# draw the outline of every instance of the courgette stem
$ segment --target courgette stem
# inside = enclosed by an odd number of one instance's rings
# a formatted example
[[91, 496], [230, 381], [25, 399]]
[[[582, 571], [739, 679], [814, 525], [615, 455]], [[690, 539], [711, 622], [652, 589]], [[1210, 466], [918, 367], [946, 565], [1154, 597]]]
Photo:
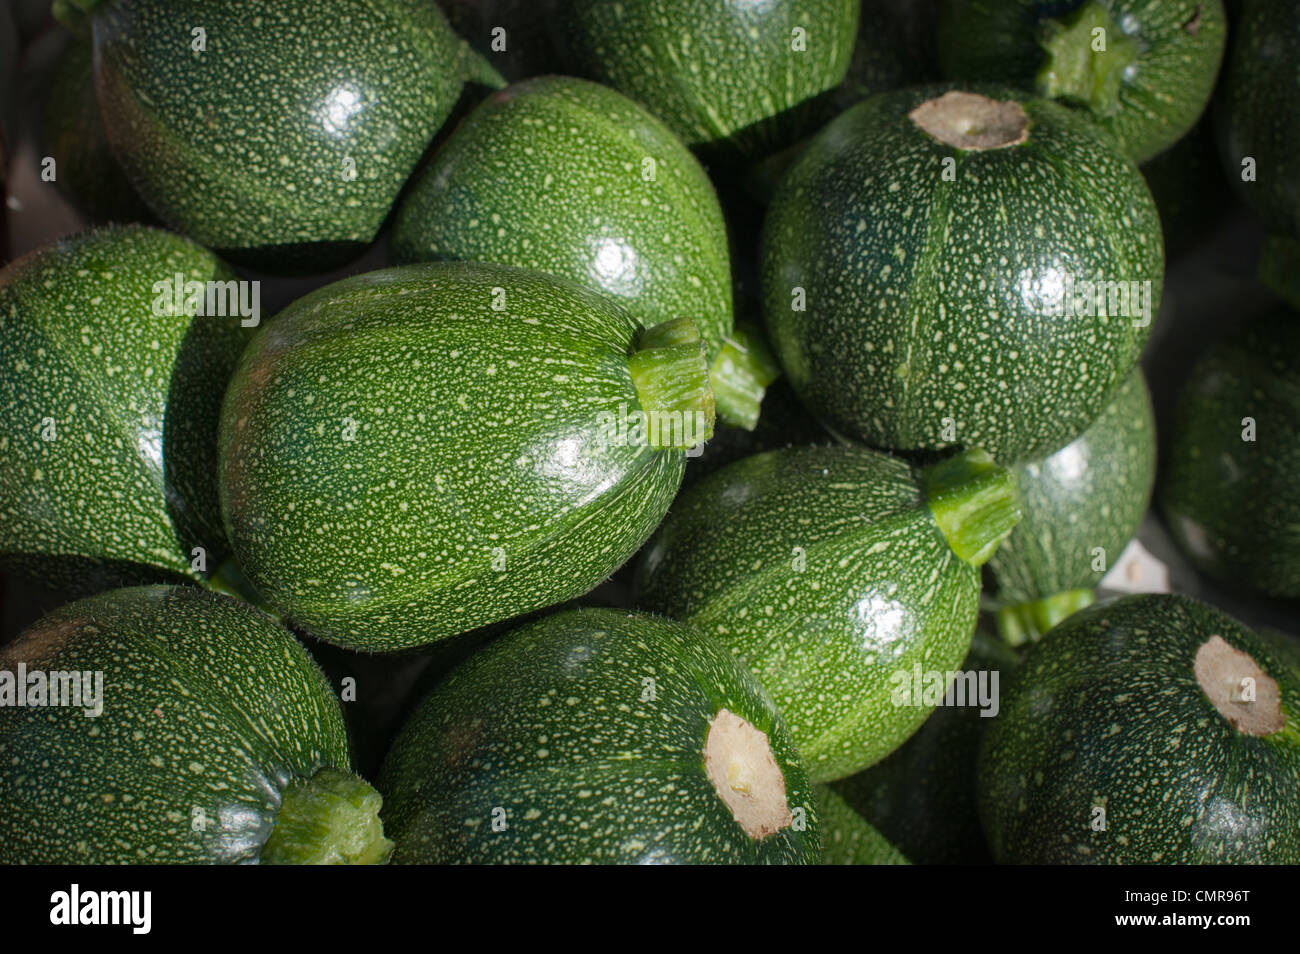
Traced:
[[651, 327], [643, 332], [637, 350], [629, 357], [629, 368], [646, 422], [644, 430], [646, 442], [657, 449], [688, 449], [712, 437], [716, 405], [710, 382], [705, 346], [692, 319], [680, 318]]
[[725, 341], [709, 369], [710, 382], [714, 395], [717, 413], [726, 423], [750, 431], [756, 426], [765, 389], [780, 377], [780, 368], [757, 329], [746, 323], [738, 323]]
[[387, 862], [394, 844], [386, 838], [378, 814], [383, 802], [380, 794], [366, 782], [351, 773], [324, 766], [309, 779], [297, 779], [286, 787], [273, 830], [262, 850], [260, 860], [262, 864], [379, 864]]
[[925, 467], [921, 474], [929, 506], [937, 524], [957, 556], [978, 567], [988, 560], [1020, 520], [1021, 512], [1016, 480], [1011, 472], [997, 465], [984, 450], [971, 448], [956, 456]]
[[[1109, 14], [1106, 4], [1097, 0], [1090, 0], [1070, 16], [1045, 21], [1040, 28], [1039, 42], [1046, 54], [1046, 60], [1037, 78], [1038, 90], [1042, 95], [1086, 107], [1099, 116], [1111, 116], [1119, 110], [1119, 95], [1125, 72], [1138, 59], [1139, 42], [1125, 33]], [[1104, 42], [1104, 49], [1095, 49]]]
[[1095, 601], [1095, 591], [1086, 588], [1065, 591], [1034, 601], [1000, 608], [996, 614], [996, 625], [1000, 636], [1011, 646], [1020, 646], [1030, 642], [1035, 642], [1064, 619]]
[[1273, 235], [1266, 238], [1262, 248], [1257, 274], [1259, 280], [1295, 308], [1300, 309], [1300, 241], [1289, 237]]

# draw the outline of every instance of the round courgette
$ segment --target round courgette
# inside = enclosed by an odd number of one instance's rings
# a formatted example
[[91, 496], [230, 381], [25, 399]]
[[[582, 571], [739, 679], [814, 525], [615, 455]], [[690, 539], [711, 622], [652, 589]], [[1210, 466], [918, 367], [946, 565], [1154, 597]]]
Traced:
[[966, 654], [978, 613], [980, 566], [1019, 519], [1013, 477], [974, 451], [921, 470], [887, 455], [851, 447], [806, 447], [762, 453], [721, 469], [684, 492], [645, 553], [638, 575], [638, 604], [692, 624], [714, 636], [758, 677], [781, 709], [811, 777], [818, 782], [840, 778], [867, 767], [899, 746], [925, 719], [937, 700], [924, 693], [928, 678], [955, 669]]
[[115, 590], [71, 604], [36, 622], [0, 653], [0, 863], [70, 864], [275, 863], [380, 863], [391, 851], [378, 820], [379, 794], [350, 772], [347, 738], [340, 706], [318, 665], [284, 627], [249, 605], [193, 587], [150, 586]]
[[249, 307], [257, 301], [229, 268], [208, 251], [180, 236], [139, 225], [89, 231], [42, 247], [0, 271], [0, 560], [44, 581], [83, 592], [128, 582], [207, 578], [228, 550], [220, 519], [215, 471], [221, 396], [258, 315]]
[[1109, 402], [1138, 358], [1158, 309], [1164, 265], [1159, 218], [1141, 173], [1085, 119], [1061, 106], [1007, 89], [926, 87], [873, 96], [827, 125], [781, 181], [764, 224], [761, 265], [763, 305], [771, 343], [792, 385], [808, 408], [834, 432], [873, 446], [907, 453], [961, 445], [982, 447], [1004, 465], [1054, 451], [1075, 438]]
[[939, 55], [947, 76], [964, 81], [997, 81], [1033, 90], [1083, 111], [1139, 162], [1146, 161], [1176, 142], [1193, 126], [1211, 99], [1226, 43], [1227, 19], [1220, 0], [977, 0], [945, 0], [939, 23]]
[[1241, 863], [1297, 864], [1300, 858], [1300, 679], [1258, 635], [1219, 610], [1182, 596], [1141, 595], [1095, 604], [1066, 619], [1030, 650], [1004, 690], [1001, 714], [986, 731], [978, 768], [979, 811], [995, 862], [1004, 863], [1184, 864]]
[[1134, 369], [1114, 399], [1078, 438], [1053, 454], [1020, 463], [1013, 468], [1020, 491], [1022, 520], [986, 564], [986, 604], [997, 609], [1001, 635], [1013, 644], [1044, 633], [1072, 611], [1092, 601], [1092, 592], [1134, 535], [1148, 507], [1155, 478], [1156, 452], [1155, 421], [1150, 396], [1140, 371]]
[[754, 161], [796, 141], [826, 119], [827, 100], [847, 73], [857, 34], [860, 0], [785, 0], [779, 3], [718, 3], [695, 0], [569, 0], [565, 23], [569, 52], [581, 72], [645, 104], [690, 147], [725, 162]]
[[637, 550], [661, 520], [681, 482], [687, 448], [708, 438], [714, 420], [703, 344], [687, 318], [643, 330], [613, 299], [543, 274], [498, 265], [441, 263], [382, 270], [336, 282], [297, 301], [259, 331], [243, 354], [224, 401], [219, 463], [222, 512], [234, 552], [248, 580], [270, 605], [321, 639], [365, 651], [411, 648], [579, 596], [600, 582]]
[[1157, 501], [1180, 547], [1205, 574], [1231, 585], [1278, 597], [1300, 597], [1300, 486], [1294, 477], [1300, 464], [1300, 314], [1280, 309], [1259, 318], [1208, 351], [1191, 370], [1178, 402], [1169, 443], [1169, 458], [1160, 479]]
[[379, 777], [386, 827], [396, 842], [396, 863], [614, 863], [631, 864], [818, 863], [819, 843], [813, 791], [775, 707], [756, 681], [701, 632], [663, 619], [613, 610], [589, 609], [556, 614], [513, 631], [464, 662], [425, 699], [401, 731]]

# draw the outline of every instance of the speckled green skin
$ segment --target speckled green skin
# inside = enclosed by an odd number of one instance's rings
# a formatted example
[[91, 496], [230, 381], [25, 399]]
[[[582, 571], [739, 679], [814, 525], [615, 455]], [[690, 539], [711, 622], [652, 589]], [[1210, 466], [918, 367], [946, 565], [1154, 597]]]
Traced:
[[[1138, 40], [1140, 52], [1120, 83], [1118, 101], [1104, 114], [1082, 107], [1137, 161], [1146, 161], [1177, 141], [1194, 125], [1209, 103], [1226, 43], [1227, 21], [1221, 0], [1105, 0], [1107, 12], [1123, 33]], [[1047, 56], [1038, 39], [1042, 22], [1066, 17], [1082, 5], [1082, 0], [946, 0], [939, 22], [939, 54], [946, 76], [963, 81], [995, 81], [1033, 89]]]
[[[1074, 282], [1152, 282], [1152, 321], [1158, 308], [1164, 263], [1158, 216], [1141, 174], [1083, 118], [1052, 102], [1000, 88], [974, 87], [968, 91], [1021, 102], [1031, 122], [1027, 142], [1000, 149], [967, 152], [939, 143], [907, 117], [912, 109], [950, 87], [924, 87], [872, 96], [824, 128], [782, 181], [765, 220], [760, 267], [764, 310], [771, 344], [803, 404], [836, 433], [878, 447], [908, 452], [960, 444], [983, 447], [1003, 465], [1056, 450], [1074, 438], [1105, 407], [1137, 359], [1151, 329], [1138, 318], [1049, 314], [1049, 300], [1059, 301], [1066, 271]], [[805, 289], [805, 311], [793, 311], [795, 287]], [[955, 159], [955, 182], [943, 179], [945, 157]], [[956, 442], [945, 440], [945, 418], [955, 422]]]
[[[1271, 230], [1300, 237], [1300, 19], [1291, 5], [1264, 0], [1253, 0], [1245, 5], [1224, 73], [1222, 98], [1214, 110], [1225, 173], [1239, 194]], [[1256, 159], [1256, 182], [1242, 182], [1242, 160], [1248, 156]]]
[[192, 548], [204, 546], [208, 573], [214, 570], [227, 549], [221, 523], [215, 478], [217, 430], [223, 389], [250, 334], [237, 317], [154, 314], [155, 281], [172, 282], [177, 271], [187, 280], [230, 280], [236, 276], [212, 254], [180, 236], [141, 226], [122, 226], [82, 233], [39, 249], [0, 271], [0, 559], [52, 584], [83, 590], [175, 574], [194, 577]]
[[82, 215], [93, 222], [156, 222], [152, 213], [135, 192], [111, 151], [100, 114], [93, 81], [93, 47], [87, 39], [70, 36], [51, 77], [48, 96], [42, 117], [45, 154], [56, 160], [56, 185]]
[[683, 492], [647, 550], [638, 574], [638, 604], [693, 624], [714, 636], [757, 676], [779, 705], [810, 775], [816, 782], [838, 779], [869, 766], [897, 747], [926, 719], [929, 707], [893, 705], [891, 676], [899, 670], [953, 670], [966, 654], [978, 611], [979, 571], [953, 553], [927, 506], [917, 474], [902, 460], [854, 447], [808, 447], [765, 452], [726, 467]]
[[[700, 164], [663, 124], [635, 102], [610, 89], [581, 79], [545, 77], [517, 84], [487, 99], [463, 122], [404, 199], [395, 219], [392, 248], [399, 263], [438, 260], [483, 261], [530, 268], [577, 282], [615, 297], [646, 327], [684, 316], [692, 318], [714, 358], [733, 325], [731, 278], [726, 228], [716, 194]], [[653, 180], [647, 178], [646, 158], [653, 160]]]
[[[1180, 547], [1202, 571], [1225, 583], [1279, 597], [1300, 597], [1300, 486], [1295, 477], [1300, 468], [1300, 315], [1284, 309], [1257, 319], [1227, 341], [1216, 344], [1192, 369], [1179, 400], [1170, 439], [1170, 451], [1158, 486], [1158, 503]], [[1243, 440], [1247, 417], [1255, 421], [1255, 441]]]
[[818, 785], [815, 789], [819, 812], [823, 865], [892, 865], [909, 864], [908, 860], [878, 831], [849, 805], [832, 788]]
[[[111, 144], [139, 193], [166, 223], [233, 259], [268, 269], [324, 269], [359, 252], [374, 237], [411, 170], [453, 106], [467, 71], [465, 46], [429, 0], [299, 0], [277, 4], [230, 3], [225, 0], [102, 0], [93, 14], [98, 97]], [[199, 25], [206, 31], [206, 52], [193, 52], [191, 29]]]
[[[616, 863], [637, 864], [816, 863], [820, 850], [813, 792], [771, 698], [722, 649], [694, 629], [653, 616], [589, 608], [557, 614], [513, 631], [470, 658], [432, 692], [402, 729], [379, 776], [385, 829], [396, 843], [395, 863]], [[703, 754], [711, 720], [724, 707], [765, 733], [785, 782], [788, 805], [798, 822], [756, 841], [735, 820], [706, 773]], [[503, 809], [507, 828], [493, 830], [494, 810]]]
[[[1142, 595], [1095, 604], [1067, 618], [1029, 651], [1024, 662], [1004, 687], [1001, 713], [986, 732], [979, 762], [978, 792], [980, 814], [995, 861], [1003, 863], [1187, 864], [1202, 863], [1300, 863], [1300, 682], [1254, 633], [1216, 609], [1182, 596]], [[1192, 663], [1199, 647], [1214, 634], [1248, 655], [1279, 685], [1286, 727], [1265, 737], [1240, 733], [1217, 711], [1197, 682]], [[1106, 830], [1092, 831], [1093, 807], [1104, 804]]]
[[276, 819], [283, 787], [292, 779], [310, 777], [321, 765], [349, 769], [346, 733], [339, 704], [320, 669], [286, 629], [250, 606], [196, 588], [153, 586], [117, 590], [73, 603], [40, 620], [0, 652], [0, 670], [70, 670], [103, 672], [103, 713], [88, 718], [81, 707], [0, 707], [0, 863], [81, 864], [148, 863], [255, 863]]
[[995, 605], [1009, 605], [1039, 600], [1067, 590], [1094, 588], [1106, 572], [1094, 569], [1094, 547], [1104, 549], [1104, 567], [1109, 570], [1136, 531], [1150, 501], [1156, 466], [1155, 422], [1150, 396], [1140, 371], [1135, 369], [1106, 408], [1074, 442], [1045, 458], [1023, 462], [1014, 467], [1021, 498], [1022, 520], [986, 564], [987, 596]]
[[[856, 39], [860, 4], [857, 0], [795, 0], [758, 4], [740, 0], [571, 0], [566, 25], [570, 52], [583, 73], [645, 104], [689, 146], [722, 161], [756, 160], [798, 140], [825, 118], [827, 97], [845, 77]], [[806, 30], [806, 49], [800, 52], [792, 48], [796, 26]]]
[[[254, 337], [232, 381], [223, 412], [220, 466], [222, 512], [240, 566], [269, 603], [322, 639], [360, 650], [390, 650], [418, 646], [580, 595], [605, 578], [641, 545], [664, 515], [681, 481], [685, 453], [605, 440], [599, 413], [641, 409], [628, 366], [638, 323], [618, 305], [595, 292], [536, 273], [501, 266], [440, 263], [384, 270], [340, 281], [297, 301]], [[494, 287], [504, 291], [505, 310], [494, 311]]]
[[[985, 864], [990, 858], [980, 826], [975, 798], [977, 757], [983, 730], [998, 718], [981, 716], [979, 707], [939, 707], [901, 747], [874, 766], [830, 786], [851, 810], [870, 824], [916, 864]], [[1000, 638], [977, 629], [962, 671], [999, 671], [999, 694], [1008, 676], [1020, 660]], [[823, 844], [830, 845], [835, 827], [829, 812], [823, 811]]]

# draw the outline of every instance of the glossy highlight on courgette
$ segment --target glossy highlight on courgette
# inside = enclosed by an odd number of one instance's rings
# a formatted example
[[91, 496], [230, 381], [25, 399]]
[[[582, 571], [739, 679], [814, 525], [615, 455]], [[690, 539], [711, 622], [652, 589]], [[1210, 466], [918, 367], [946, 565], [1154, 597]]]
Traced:
[[681, 483], [686, 449], [708, 438], [714, 419], [704, 346], [688, 318], [644, 329], [611, 298], [547, 275], [498, 265], [437, 263], [382, 270], [342, 280], [298, 300], [259, 332], [241, 358], [223, 405], [219, 470], [223, 518], [240, 568], [267, 603], [321, 639], [362, 651], [412, 648], [582, 595], [623, 564], [660, 522]]

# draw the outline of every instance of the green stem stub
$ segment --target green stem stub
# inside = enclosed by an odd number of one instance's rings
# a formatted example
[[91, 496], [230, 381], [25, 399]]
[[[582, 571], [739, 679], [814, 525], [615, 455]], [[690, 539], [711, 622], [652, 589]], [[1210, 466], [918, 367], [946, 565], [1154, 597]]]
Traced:
[[1110, 116], [1118, 111], [1120, 90], [1127, 71], [1137, 59], [1140, 50], [1138, 41], [1125, 33], [1111, 17], [1105, 3], [1100, 0], [1091, 0], [1065, 18], [1044, 21], [1040, 28], [1039, 42], [1047, 57], [1037, 79], [1038, 90], [1042, 95], [1086, 107], [1100, 117]]
[[261, 852], [261, 864], [381, 864], [387, 862], [394, 844], [386, 838], [378, 815], [383, 799], [368, 783], [350, 773], [324, 766], [309, 779], [296, 779], [285, 788], [281, 807], [271, 834]]
[[780, 368], [757, 329], [746, 323], [738, 323], [723, 344], [709, 370], [710, 382], [714, 393], [718, 416], [731, 425], [752, 431], [757, 423], [765, 389], [780, 376]]
[[1260, 282], [1284, 299], [1294, 308], [1300, 309], [1300, 240], [1284, 236], [1273, 235], [1266, 238], [1262, 248], [1257, 274]]
[[1022, 517], [1015, 477], [1011, 472], [997, 465], [985, 451], [973, 447], [951, 458], [925, 467], [921, 472], [927, 501], [936, 522], [956, 555], [975, 566], [985, 564]]
[[1090, 589], [1075, 589], [1054, 594], [1036, 601], [1003, 607], [996, 612], [996, 624], [1000, 635], [1009, 645], [1018, 646], [1037, 641], [1064, 619], [1095, 601], [1095, 592]]
[[706, 350], [692, 319], [680, 318], [654, 326], [643, 331], [637, 350], [629, 357], [629, 370], [645, 417], [644, 432], [647, 444], [658, 449], [689, 449], [712, 437], [715, 415], [714, 395], [710, 384]]

